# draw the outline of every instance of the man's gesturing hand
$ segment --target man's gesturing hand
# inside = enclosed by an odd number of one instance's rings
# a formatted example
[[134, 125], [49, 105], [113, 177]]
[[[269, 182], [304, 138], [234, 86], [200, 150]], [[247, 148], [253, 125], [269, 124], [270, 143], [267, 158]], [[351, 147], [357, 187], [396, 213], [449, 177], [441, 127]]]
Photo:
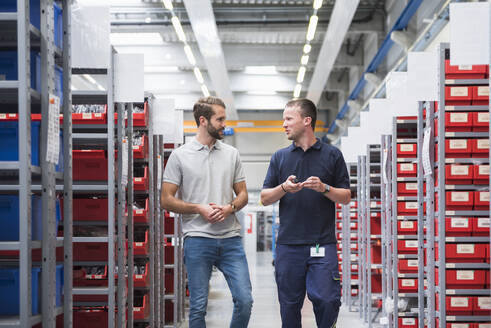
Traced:
[[295, 193], [301, 190], [303, 187], [302, 183], [295, 183], [296, 176], [292, 175], [287, 178], [287, 179], [282, 185], [284, 190], [287, 192], [291, 193]]
[[311, 189], [318, 192], [324, 192], [326, 187], [325, 186], [323, 182], [317, 177], [313, 176], [310, 177], [302, 183], [302, 185], [303, 187]]

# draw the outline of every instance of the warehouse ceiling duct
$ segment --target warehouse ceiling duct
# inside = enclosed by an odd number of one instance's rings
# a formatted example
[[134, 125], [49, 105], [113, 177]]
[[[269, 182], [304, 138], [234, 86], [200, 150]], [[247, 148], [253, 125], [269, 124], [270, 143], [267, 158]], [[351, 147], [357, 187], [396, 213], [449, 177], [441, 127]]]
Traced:
[[235, 120], [239, 118], [235, 107], [224, 56], [220, 39], [219, 40], [213, 9], [210, 1], [198, 0], [184, 0], [185, 7], [192, 26], [195, 37], [204, 60], [214, 89], [218, 97], [222, 98], [227, 107], [228, 119]]
[[343, 1], [336, 1], [320, 52], [317, 61], [313, 75], [311, 79], [307, 95], [308, 98], [317, 104], [320, 99], [341, 47], [359, 3], [359, 0], [345, 0]]

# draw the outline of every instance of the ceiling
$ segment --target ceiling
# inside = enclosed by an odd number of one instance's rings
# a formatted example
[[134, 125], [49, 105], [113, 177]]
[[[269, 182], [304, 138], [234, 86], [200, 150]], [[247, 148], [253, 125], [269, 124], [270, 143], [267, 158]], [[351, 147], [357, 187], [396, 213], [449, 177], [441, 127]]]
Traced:
[[[195, 100], [203, 94], [201, 87], [193, 72], [194, 66], [198, 67], [210, 92], [219, 96], [228, 90], [238, 115], [248, 112], [280, 111], [293, 96], [310, 17], [314, 13], [313, 0], [211, 0], [211, 4], [204, 0], [190, 0], [173, 0], [173, 13], [165, 8], [161, 0], [111, 0], [111, 39], [118, 52], [145, 53], [145, 89], [157, 95], [163, 95], [175, 98], [177, 107], [190, 111]], [[345, 101], [350, 88], [350, 74], [355, 70], [363, 71], [364, 65], [364, 45], [371, 40], [366, 36], [376, 34], [381, 40], [386, 34], [386, 0], [360, 0], [347, 33], [338, 36], [342, 45], [338, 53], [329, 53], [335, 60], [318, 103], [319, 109], [326, 111], [323, 120], [331, 120]], [[335, 0], [324, 0], [321, 8], [317, 10], [318, 22], [315, 35], [310, 43], [311, 47], [300, 97], [306, 96], [314, 69], [322, 70], [322, 65], [316, 65], [319, 54], [335, 4]], [[207, 30], [216, 25], [220, 61], [210, 61], [209, 54], [203, 55], [204, 43], [213, 41]], [[196, 65], [191, 65], [171, 21], [173, 15], [179, 18], [186, 40], [196, 59]], [[272, 72], [256, 74], [249, 73], [251, 66], [271, 66]], [[212, 15], [207, 15], [206, 6], [210, 6]], [[219, 68], [222, 74], [215, 74]], [[204, 13], [197, 18], [200, 10]]]

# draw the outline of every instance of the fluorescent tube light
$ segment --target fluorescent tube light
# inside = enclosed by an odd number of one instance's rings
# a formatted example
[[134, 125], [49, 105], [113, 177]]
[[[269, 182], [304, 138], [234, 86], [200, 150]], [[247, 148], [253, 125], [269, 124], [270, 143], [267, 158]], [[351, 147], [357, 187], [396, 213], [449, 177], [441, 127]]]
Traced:
[[194, 73], [197, 80], [200, 84], [203, 84], [204, 82], [204, 80], [201, 72], [198, 67], [194, 67]]
[[298, 83], [302, 83], [304, 79], [306, 71], [306, 67], [305, 66], [301, 66], [298, 71], [297, 80]]
[[164, 7], [168, 10], [173, 10], [173, 7], [172, 0], [163, 0]]
[[303, 48], [304, 55], [305, 54], [309, 54], [311, 50], [311, 45], [309, 44], [305, 44]]
[[307, 41], [309, 41], [313, 40], [315, 33], [318, 20], [318, 16], [314, 15], [310, 18], [307, 34], [306, 37]]
[[309, 56], [307, 55], [303, 55], [301, 58], [301, 65], [305, 65], [303, 66], [307, 65], [309, 58]]
[[83, 74], [83, 77], [88, 81], [93, 84], [97, 84], [97, 82], [91, 75], [87, 74]]
[[302, 86], [301, 84], [297, 84], [295, 87], [293, 95], [294, 98], [298, 98], [300, 94]]
[[173, 16], [171, 19], [172, 24], [178, 37], [181, 42], [186, 42], [186, 37], [181, 24], [177, 16]]
[[314, 0], [313, 7], [313, 8], [317, 10], [321, 8], [323, 3], [323, 0]]
[[189, 45], [185, 45], [184, 48], [185, 53], [187, 58], [190, 63], [190, 64], [194, 66], [196, 63], [196, 61], [191, 49]]
[[244, 72], [247, 74], [266, 75], [274, 75], [278, 73], [275, 66], [246, 66]]
[[209, 97], [210, 95], [210, 94], [207, 87], [205, 86], [207, 85], [202, 84], [201, 87], [202, 92], [205, 97]]

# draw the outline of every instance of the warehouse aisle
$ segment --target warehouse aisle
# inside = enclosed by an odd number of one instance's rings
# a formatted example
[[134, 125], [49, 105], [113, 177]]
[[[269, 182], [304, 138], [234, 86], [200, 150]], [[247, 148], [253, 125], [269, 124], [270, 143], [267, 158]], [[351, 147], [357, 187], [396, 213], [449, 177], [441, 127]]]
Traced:
[[[272, 252], [258, 252], [256, 256], [248, 256], [253, 292], [254, 304], [249, 327], [254, 328], [272, 328], [281, 327], [281, 323], [277, 296], [276, 285], [274, 279], [274, 268], [271, 264], [272, 260]], [[214, 272], [210, 284], [210, 291], [207, 316], [207, 327], [214, 328], [228, 328], [229, 326], [233, 308], [231, 296], [224, 278], [222, 274], [218, 272]], [[339, 317], [337, 327], [358, 327], [362, 326], [357, 313], [350, 313], [343, 306]], [[306, 298], [302, 314], [302, 327], [307, 328], [316, 327], [315, 320], [310, 301]], [[182, 326], [187, 328], [187, 322]]]

